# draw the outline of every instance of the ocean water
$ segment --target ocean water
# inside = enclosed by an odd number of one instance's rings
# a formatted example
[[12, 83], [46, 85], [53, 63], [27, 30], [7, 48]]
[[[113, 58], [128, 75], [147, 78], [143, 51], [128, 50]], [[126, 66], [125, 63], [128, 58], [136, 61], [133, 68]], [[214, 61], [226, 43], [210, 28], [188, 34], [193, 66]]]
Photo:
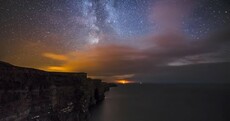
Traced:
[[106, 98], [104, 102], [94, 108], [91, 112], [90, 121], [229, 121], [230, 109], [230, 90], [229, 86], [223, 85], [219, 85], [211, 84], [213, 85], [186, 84], [188, 85], [171, 84], [165, 85], [167, 84], [131, 84], [129, 85], [121, 85], [117, 87], [113, 88], [106, 94]]

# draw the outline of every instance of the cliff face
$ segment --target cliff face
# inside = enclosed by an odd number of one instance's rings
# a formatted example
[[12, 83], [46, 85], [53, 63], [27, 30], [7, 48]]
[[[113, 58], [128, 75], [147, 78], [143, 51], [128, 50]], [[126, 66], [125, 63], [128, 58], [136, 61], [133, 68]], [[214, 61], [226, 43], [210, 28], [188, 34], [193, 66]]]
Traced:
[[97, 80], [88, 78], [86, 73], [61, 73], [47, 72], [33, 69], [17, 67], [0, 61], [0, 121], [82, 121], [86, 121], [89, 114], [89, 108], [93, 106], [104, 99], [104, 93], [109, 89], [110, 85], [106, 83], [101, 82], [101, 80]]

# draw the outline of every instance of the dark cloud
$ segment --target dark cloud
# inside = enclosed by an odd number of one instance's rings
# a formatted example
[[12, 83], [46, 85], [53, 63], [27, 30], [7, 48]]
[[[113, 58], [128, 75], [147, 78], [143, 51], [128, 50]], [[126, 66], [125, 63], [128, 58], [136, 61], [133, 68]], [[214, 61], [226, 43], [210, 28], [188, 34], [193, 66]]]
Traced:
[[[179, 59], [185, 59], [191, 63], [181, 63], [181, 65], [185, 65], [189, 64], [190, 66], [183, 67], [187, 70], [184, 75], [189, 75], [186, 77], [190, 78], [191, 75], [200, 77], [199, 73], [196, 73], [196, 71], [200, 70], [197, 64], [202, 63], [212, 63], [229, 62], [229, 51], [227, 52], [222, 52], [224, 45], [226, 48], [230, 46], [229, 44], [227, 31], [220, 31], [217, 33], [212, 35], [212, 37], [208, 37], [202, 40], [198, 41], [192, 40], [188, 40], [182, 36], [177, 35], [172, 33], [163, 35], [154, 36], [147, 41], [153, 45], [145, 49], [138, 49], [131, 46], [125, 45], [113, 44], [98, 46], [93, 47], [89, 49], [75, 53], [64, 55], [72, 59], [67, 60], [65, 64], [60, 66], [70, 71], [83, 71], [87, 72], [92, 76], [108, 77], [110, 80], [113, 75], [116, 79], [116, 75], [125, 75], [134, 74], [130, 79], [139, 79], [146, 77], [153, 77], [150, 75], [157, 75], [156, 80], [161, 80], [165, 75], [169, 80], [171, 76], [180, 76], [183, 71], [182, 67], [171, 67], [169, 63], [176, 60], [180, 63]], [[210, 66], [215, 65], [215, 67], [210, 70], [214, 76], [221, 76], [220, 72], [216, 73], [213, 72], [217, 67], [219, 72], [223, 66], [223, 63], [219, 68], [217, 64], [205, 64]], [[220, 71], [224, 73], [229, 66]], [[211, 60], [215, 60], [216, 57], [218, 57], [219, 61], [209, 61]], [[201, 70], [208, 66], [201, 65]], [[216, 39], [220, 36], [223, 37], [222, 40]], [[205, 80], [213, 78], [204, 77]], [[186, 76], [180, 78], [180, 80], [184, 79]], [[224, 53], [225, 57], [221, 56]], [[214, 56], [213, 52], [216, 52]], [[205, 72], [205, 73], [209, 73], [209, 71]], [[201, 81], [202, 78], [198, 79]], [[208, 70], [211, 68], [206, 68]]]
[[207, 63], [190, 65], [180, 66], [171, 66], [157, 67], [150, 72], [152, 73], [142, 73], [132, 77], [132, 80], [136, 80], [141, 82], [145, 82], [145, 81], [149, 82], [162, 83], [230, 83], [230, 77], [229, 73], [230, 69], [230, 63], [228, 62], [224, 63]]

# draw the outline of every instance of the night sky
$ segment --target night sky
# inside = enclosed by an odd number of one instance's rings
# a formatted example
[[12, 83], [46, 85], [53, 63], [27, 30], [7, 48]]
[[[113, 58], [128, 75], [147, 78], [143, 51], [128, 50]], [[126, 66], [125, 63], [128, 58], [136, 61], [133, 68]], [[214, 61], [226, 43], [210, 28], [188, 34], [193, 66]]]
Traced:
[[[5, 61], [19, 66], [30, 67], [50, 71], [75, 72], [87, 72], [92, 77], [101, 78], [108, 81], [113, 81], [119, 79], [125, 79], [137, 81], [161, 81], [160, 76], [169, 78], [163, 80], [170, 81], [169, 75], [176, 77], [182, 72], [188, 74], [182, 80], [195, 76], [197, 70], [205, 70], [201, 72], [209, 73], [210, 68], [214, 69], [218, 68], [221, 74], [216, 76], [229, 72], [230, 52], [230, 0], [0, 0], [0, 60]], [[203, 80], [210, 80], [207, 77]], [[179, 72], [172, 71], [173, 69]], [[182, 71], [187, 69], [187, 72]]]

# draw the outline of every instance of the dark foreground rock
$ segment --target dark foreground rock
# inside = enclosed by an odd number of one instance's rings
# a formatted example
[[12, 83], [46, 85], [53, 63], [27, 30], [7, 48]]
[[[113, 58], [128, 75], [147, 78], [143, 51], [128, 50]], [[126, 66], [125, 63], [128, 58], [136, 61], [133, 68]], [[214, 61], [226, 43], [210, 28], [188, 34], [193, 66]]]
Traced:
[[100, 102], [104, 99], [104, 93], [110, 89], [108, 88], [115, 85], [112, 84], [105, 83], [97, 79], [93, 79], [87, 78], [87, 73], [63, 73], [47, 72], [39, 70], [27, 68], [17, 67], [0, 61], [0, 121], [86, 121], [88, 117], [89, 113], [89, 108], [95, 105]]

